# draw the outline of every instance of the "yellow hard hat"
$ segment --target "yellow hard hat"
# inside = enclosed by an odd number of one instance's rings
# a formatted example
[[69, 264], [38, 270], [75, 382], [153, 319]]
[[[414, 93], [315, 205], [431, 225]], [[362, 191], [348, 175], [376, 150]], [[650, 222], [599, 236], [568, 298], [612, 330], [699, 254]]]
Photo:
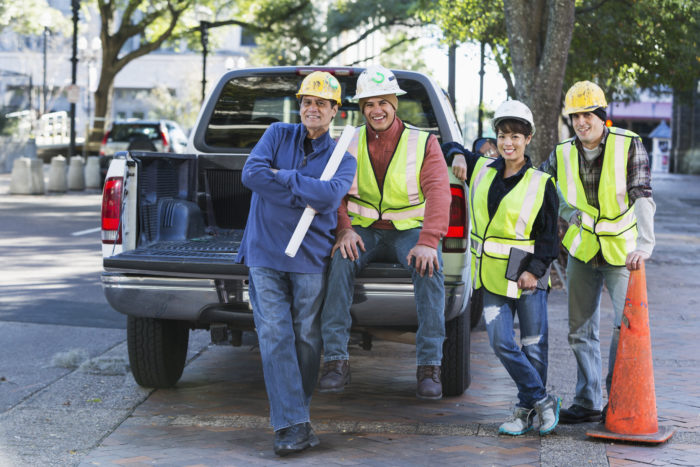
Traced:
[[603, 108], [607, 107], [607, 102], [603, 90], [597, 85], [589, 81], [578, 81], [567, 92], [565, 99], [565, 104], [564, 113], [568, 115], [576, 113], [591, 112], [598, 108]]
[[337, 79], [330, 73], [323, 71], [315, 71], [304, 78], [296, 95], [299, 98], [304, 95], [319, 97], [324, 99], [336, 101], [340, 106], [341, 102], [341, 86]]

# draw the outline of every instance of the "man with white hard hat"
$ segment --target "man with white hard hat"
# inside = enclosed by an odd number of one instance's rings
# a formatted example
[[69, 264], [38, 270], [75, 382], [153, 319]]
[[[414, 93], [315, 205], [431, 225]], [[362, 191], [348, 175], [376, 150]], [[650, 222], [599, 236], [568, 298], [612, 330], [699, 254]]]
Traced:
[[398, 96], [406, 94], [400, 87], [394, 74], [384, 67], [376, 65], [368, 67], [358, 78], [355, 97], [367, 123], [359, 127], [348, 151], [356, 155], [358, 166], [354, 185], [339, 207], [336, 235], [321, 321], [325, 361], [320, 382], [320, 392], [341, 392], [350, 381], [348, 345], [351, 323], [350, 307], [352, 303], [355, 275], [370, 262], [376, 260], [399, 262], [412, 273], [418, 322], [416, 339], [417, 375], [417, 397], [424, 399], [438, 399], [442, 397], [440, 369], [445, 332], [444, 321], [444, 280], [439, 240], [447, 234], [451, 199], [448, 170], [436, 136], [404, 124], [396, 115]]

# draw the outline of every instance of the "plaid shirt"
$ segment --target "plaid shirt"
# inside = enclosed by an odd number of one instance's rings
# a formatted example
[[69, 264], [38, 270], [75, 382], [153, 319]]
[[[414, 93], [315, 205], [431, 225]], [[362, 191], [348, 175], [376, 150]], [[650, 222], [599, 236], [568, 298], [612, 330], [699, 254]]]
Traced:
[[[627, 171], [627, 188], [630, 206], [639, 198], [652, 196], [651, 177], [648, 154], [640, 138], [634, 138], [628, 152]], [[581, 142], [576, 136], [574, 142], [578, 151], [579, 161], [579, 174], [589, 205], [599, 208], [598, 192], [603, 163], [603, 157], [598, 157], [589, 162], [584, 156], [584, 150]], [[550, 155], [546, 162], [542, 164], [541, 169], [556, 178], [557, 174], [556, 148]], [[604, 154], [606, 141], [610, 130], [605, 126], [603, 137], [600, 144], [600, 155]], [[592, 261], [594, 267], [606, 264], [600, 251]]]

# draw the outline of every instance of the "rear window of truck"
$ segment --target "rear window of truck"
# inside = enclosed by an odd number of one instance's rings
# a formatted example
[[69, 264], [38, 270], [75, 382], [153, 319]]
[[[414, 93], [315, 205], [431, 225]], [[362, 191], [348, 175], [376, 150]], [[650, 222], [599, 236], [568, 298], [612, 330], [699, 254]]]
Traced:
[[[217, 101], [205, 133], [205, 142], [208, 146], [221, 149], [249, 149], [253, 148], [269, 125], [276, 122], [300, 123], [298, 102], [295, 95], [304, 77], [293, 74], [281, 75], [277, 74], [235, 77], [226, 83]], [[397, 115], [406, 123], [435, 134], [440, 138], [437, 119], [426, 90], [420, 82], [398, 78], [399, 86], [408, 93], [400, 97]], [[359, 110], [358, 103], [350, 101], [349, 97], [354, 96], [357, 76], [336, 76], [341, 84], [343, 101], [331, 128], [331, 136], [338, 138], [345, 125], [359, 126], [365, 122]]]

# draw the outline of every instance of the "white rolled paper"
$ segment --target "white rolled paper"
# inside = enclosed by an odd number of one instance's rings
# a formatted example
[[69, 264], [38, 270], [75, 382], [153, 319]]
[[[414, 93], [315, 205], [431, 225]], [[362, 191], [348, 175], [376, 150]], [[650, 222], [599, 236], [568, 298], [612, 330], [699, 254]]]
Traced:
[[[334, 149], [320, 178], [323, 182], [331, 179], [336, 172], [354, 134], [355, 128], [349, 125], [346, 125]], [[316, 213], [314, 209], [307, 205], [294, 231], [285, 251], [285, 254], [290, 257], [295, 257], [298, 250]]]

